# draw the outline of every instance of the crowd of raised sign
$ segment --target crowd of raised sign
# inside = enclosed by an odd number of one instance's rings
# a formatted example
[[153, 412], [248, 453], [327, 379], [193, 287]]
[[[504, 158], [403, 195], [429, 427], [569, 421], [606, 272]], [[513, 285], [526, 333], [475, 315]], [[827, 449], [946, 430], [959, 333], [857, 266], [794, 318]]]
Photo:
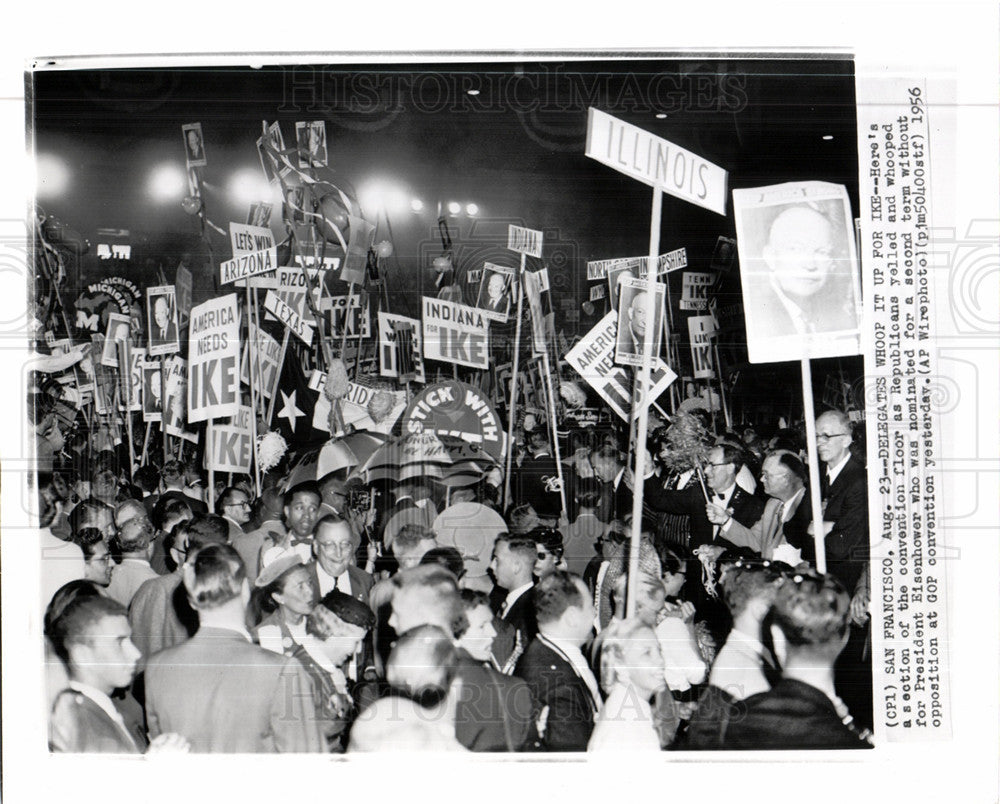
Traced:
[[103, 430], [63, 437], [45, 389], [28, 399], [40, 468], [37, 479], [51, 749], [74, 752], [328, 752], [415, 749], [491, 751], [589, 751], [856, 748], [870, 745], [871, 685], [868, 643], [868, 526], [864, 461], [847, 415], [827, 410], [816, 418], [828, 574], [817, 574], [807, 473], [801, 431], [747, 426], [717, 435], [704, 412], [684, 412], [654, 431], [648, 446], [654, 468], [645, 483], [637, 579], [628, 583], [630, 523], [636, 482], [617, 433], [591, 428], [569, 431], [560, 474], [544, 428], [516, 432], [509, 506], [501, 508], [503, 486], [495, 471], [463, 487], [446, 488], [433, 476], [367, 483], [344, 470], [286, 487], [285, 462], [264, 475], [259, 496], [249, 476], [222, 476], [212, 489], [195, 463], [163, 458], [154, 447], [133, 474], [123, 446]]

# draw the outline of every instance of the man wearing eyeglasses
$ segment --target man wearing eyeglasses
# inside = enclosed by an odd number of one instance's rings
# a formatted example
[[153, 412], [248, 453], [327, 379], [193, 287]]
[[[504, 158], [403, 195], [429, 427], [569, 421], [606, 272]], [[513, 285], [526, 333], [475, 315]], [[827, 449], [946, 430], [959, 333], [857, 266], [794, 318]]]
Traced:
[[244, 532], [244, 526], [250, 521], [252, 513], [252, 502], [244, 490], [230, 485], [223, 491], [216, 504], [216, 512], [226, 520], [229, 527], [229, 543], [233, 545]]
[[723, 514], [749, 529], [760, 517], [765, 504], [736, 484], [736, 475], [743, 464], [740, 452], [729, 444], [714, 446], [708, 453], [708, 460], [702, 467], [709, 496], [707, 500], [699, 483], [690, 484], [680, 491], [666, 491], [658, 483], [646, 481], [644, 497], [653, 508], [664, 513], [687, 514], [690, 520], [689, 550], [693, 551], [701, 545], [714, 544], [724, 547], [732, 546], [722, 531], [722, 526], [714, 523], [709, 515], [710, 511], [717, 520]]
[[852, 436], [849, 417], [841, 411], [829, 411], [820, 415], [816, 421], [818, 455], [826, 470], [821, 473], [821, 495], [823, 502], [823, 523], [825, 531], [825, 546], [828, 572], [838, 577], [849, 591], [859, 592], [859, 582], [867, 583], [867, 568], [869, 552], [867, 483], [865, 466], [850, 452]]

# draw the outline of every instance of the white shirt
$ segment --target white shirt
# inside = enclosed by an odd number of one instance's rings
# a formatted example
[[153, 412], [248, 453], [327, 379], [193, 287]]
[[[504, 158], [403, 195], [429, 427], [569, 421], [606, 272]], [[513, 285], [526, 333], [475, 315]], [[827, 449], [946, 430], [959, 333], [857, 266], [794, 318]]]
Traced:
[[317, 577], [320, 589], [320, 597], [323, 597], [335, 588], [348, 595], [353, 596], [350, 583], [349, 575], [346, 569], [340, 576], [335, 577], [328, 574], [317, 561], [316, 566]]
[[849, 451], [837, 464], [827, 467], [827, 472], [828, 482], [832, 485], [836, 478], [849, 460], [851, 456]]
[[595, 721], [593, 731], [587, 747], [587, 752], [604, 751], [651, 751], [660, 752], [659, 738], [654, 728], [652, 710], [648, 702], [643, 700], [632, 688], [617, 682], [610, 692]]
[[603, 583], [610, 566], [610, 561], [604, 560], [599, 567], [598, 573], [595, 582], [594, 604], [596, 613], [594, 624], [597, 633], [601, 632], [600, 611], [600, 605]]
[[503, 616], [510, 610], [513, 605], [522, 595], [533, 587], [533, 583], [529, 582], [510, 591], [506, 597], [502, 607]]
[[595, 712], [600, 710], [602, 701], [597, 682], [590, 668], [579, 647], [567, 641], [542, 634], [539, 635], [558, 651], [569, 663], [577, 675], [583, 680], [591, 694]]

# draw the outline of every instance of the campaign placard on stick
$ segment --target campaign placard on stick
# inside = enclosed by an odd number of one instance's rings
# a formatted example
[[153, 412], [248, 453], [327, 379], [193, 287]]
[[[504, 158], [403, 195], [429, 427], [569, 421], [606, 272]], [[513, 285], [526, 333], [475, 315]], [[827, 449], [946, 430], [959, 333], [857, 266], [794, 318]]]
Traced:
[[374, 238], [375, 226], [362, 218], [349, 215], [349, 240], [343, 265], [340, 276], [341, 281], [351, 284], [364, 284], [368, 250], [371, 248]]
[[148, 287], [146, 296], [148, 332], [148, 355], [155, 356], [176, 353], [180, 350], [178, 335], [178, 318], [174, 285]]
[[512, 225], [508, 225], [508, 240], [507, 249], [531, 256], [542, 257], [543, 231], [533, 230]]
[[661, 283], [654, 283], [655, 298], [653, 304], [654, 315], [651, 322], [647, 321], [648, 280], [626, 276], [620, 284], [620, 294], [618, 310], [618, 329], [616, 341], [615, 362], [622, 365], [641, 366], [643, 361], [643, 341], [648, 324], [652, 326], [653, 341], [651, 354], [655, 359], [660, 353], [662, 334], [662, 321], [664, 308], [665, 286]]
[[304, 268], [298, 265], [279, 267], [276, 272], [277, 282], [276, 293], [283, 302], [303, 316], [309, 312], [305, 297], [307, 292], [312, 293], [313, 300], [318, 306], [320, 302], [320, 290], [326, 278], [327, 268], [308, 267]]
[[485, 394], [472, 386], [459, 381], [452, 380], [429, 385], [414, 397], [403, 416], [402, 429], [403, 434], [417, 434], [421, 433], [455, 437], [482, 448], [490, 457], [499, 462], [503, 458], [505, 446], [505, 434], [498, 414]]
[[312, 326], [296, 311], [279, 298], [275, 291], [268, 289], [263, 306], [290, 329], [291, 333], [308, 345], [312, 343], [314, 331]]
[[197, 443], [197, 434], [186, 429], [187, 419], [187, 362], [178, 355], [173, 355], [165, 362], [166, 379], [164, 387], [164, 405], [163, 428], [168, 435], [184, 439], [192, 443]]
[[[639, 415], [639, 409], [631, 410], [632, 380], [628, 370], [614, 364], [617, 330], [617, 312], [611, 311], [576, 344], [565, 356], [567, 361], [582, 378], [587, 381], [616, 414], [626, 421]], [[666, 390], [677, 376], [662, 359], [657, 357], [653, 362], [650, 379], [651, 390], [648, 398], [655, 400]]]
[[669, 194], [722, 215], [726, 215], [727, 174], [724, 169], [691, 152], [653, 134], [591, 107], [588, 111], [586, 155], [626, 175]]
[[403, 344], [398, 337], [400, 331], [408, 328], [410, 334], [407, 351], [410, 359], [409, 372], [403, 370], [402, 374], [412, 373], [414, 379], [423, 384], [425, 379], [420, 321], [403, 316], [378, 312], [380, 375], [386, 377], [398, 377], [405, 366], [400, 366], [398, 360]]
[[333, 337], [342, 337], [346, 333], [346, 337], [359, 337], [366, 338], [370, 337], [370, 319], [367, 295], [363, 300], [360, 294], [353, 294], [349, 296], [330, 296], [330, 311], [331, 333]]
[[295, 125], [298, 161], [298, 167], [303, 168], [326, 166], [328, 161], [325, 121], [321, 120], [314, 121], [298, 121]]
[[[254, 375], [257, 381], [257, 388], [268, 400], [273, 392], [277, 376], [280, 369], [279, 361], [281, 354], [281, 347], [279, 342], [251, 322], [251, 337], [256, 345], [256, 353], [259, 359], [254, 368]], [[241, 367], [241, 381], [248, 384], [250, 381], [248, 372], [249, 362], [248, 355], [249, 347], [245, 345], [242, 352]]]
[[211, 442], [205, 452], [205, 468], [223, 472], [249, 473], [251, 469], [252, 455], [252, 409], [248, 406], [240, 406], [236, 414], [227, 422], [213, 424], [210, 430]]
[[539, 355], [543, 354], [550, 340], [550, 335], [554, 334], [554, 315], [552, 311], [550, 287], [547, 268], [543, 268], [538, 272], [523, 272], [525, 294], [531, 315], [532, 333], [532, 349], [534, 354]]
[[695, 379], [713, 379], [715, 376], [712, 340], [716, 333], [716, 325], [714, 319], [710, 314], [705, 316], [692, 316], [688, 318], [688, 325]]
[[511, 290], [513, 286], [515, 269], [486, 262], [481, 272], [481, 279], [477, 298], [476, 307], [482, 310], [487, 317], [500, 323], [506, 323], [511, 303]]
[[142, 365], [145, 361], [147, 351], [143, 348], [132, 347], [128, 348], [129, 365], [129, 379], [128, 388], [123, 380], [122, 385], [123, 390], [122, 401], [119, 405], [120, 410], [138, 411], [142, 410], [142, 398], [143, 376]]
[[250, 205], [246, 221], [247, 225], [258, 227], [268, 227], [272, 213], [273, 205], [271, 202], [257, 202]]
[[142, 375], [142, 406], [144, 422], [158, 422], [162, 420], [162, 373], [160, 361], [156, 360], [143, 360], [140, 364]]
[[[610, 272], [627, 269], [637, 276], [645, 276], [650, 259], [646, 256], [619, 258], [587, 262], [587, 281], [594, 281], [606, 278]], [[682, 247], [657, 257], [657, 276], [662, 275], [687, 266], [686, 248]]]
[[239, 317], [236, 294], [229, 294], [223, 297], [211, 300], [192, 308], [189, 335], [188, 421], [192, 423], [215, 417], [235, 415], [240, 405], [238, 362], [240, 358]]
[[423, 300], [422, 319], [424, 358], [484, 369], [489, 365], [489, 344], [488, 321], [482, 310], [455, 302], [424, 296]]
[[187, 168], [196, 167], [202, 167], [207, 165], [207, 160], [204, 147], [204, 142], [201, 124], [200, 122], [182, 125], [182, 132], [185, 148], [186, 162]]
[[823, 182], [795, 182], [767, 187], [733, 191], [733, 195], [749, 357], [753, 363], [852, 355], [860, 353], [859, 276], [853, 221], [846, 187]]
[[702, 311], [708, 309], [708, 291], [715, 281], [715, 275], [710, 273], [694, 272], [685, 272], [682, 276], [682, 295], [678, 305], [681, 310], [691, 310]]
[[118, 366], [118, 342], [128, 342], [131, 323], [131, 316], [114, 313], [109, 313], [100, 362], [101, 365], [113, 368]]

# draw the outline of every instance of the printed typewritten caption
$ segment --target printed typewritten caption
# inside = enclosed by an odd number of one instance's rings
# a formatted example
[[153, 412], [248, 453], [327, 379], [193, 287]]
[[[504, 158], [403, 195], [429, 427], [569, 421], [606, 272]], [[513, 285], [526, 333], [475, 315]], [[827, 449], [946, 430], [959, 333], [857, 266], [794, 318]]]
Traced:
[[942, 542], [938, 429], [936, 353], [933, 346], [934, 293], [930, 205], [930, 145], [927, 89], [921, 82], [871, 82], [859, 99], [859, 143], [862, 226], [861, 249], [866, 317], [866, 395], [871, 528], [873, 537], [871, 606], [875, 718], [889, 741], [950, 738], [947, 588], [947, 550]]

